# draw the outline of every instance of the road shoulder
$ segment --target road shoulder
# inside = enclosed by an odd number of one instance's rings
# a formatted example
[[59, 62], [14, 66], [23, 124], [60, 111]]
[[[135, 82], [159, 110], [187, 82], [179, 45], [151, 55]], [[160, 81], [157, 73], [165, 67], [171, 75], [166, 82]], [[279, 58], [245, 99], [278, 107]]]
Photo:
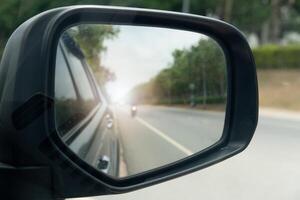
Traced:
[[267, 107], [263, 107], [259, 109], [259, 115], [265, 117], [269, 117], [279, 119], [284, 119], [296, 121], [300, 121], [300, 112], [291, 111], [282, 109], [272, 108]]

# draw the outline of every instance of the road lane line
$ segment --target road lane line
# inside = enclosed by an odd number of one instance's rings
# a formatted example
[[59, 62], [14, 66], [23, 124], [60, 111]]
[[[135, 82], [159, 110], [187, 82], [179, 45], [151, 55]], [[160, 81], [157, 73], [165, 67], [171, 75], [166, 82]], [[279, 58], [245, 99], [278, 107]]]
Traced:
[[168, 142], [180, 150], [184, 153], [189, 156], [193, 154], [193, 152], [177, 142], [177, 141], [174, 140], [161, 131], [154, 127], [144, 120], [139, 117], [135, 117], [137, 121], [151, 130], [159, 136], [161, 137]]

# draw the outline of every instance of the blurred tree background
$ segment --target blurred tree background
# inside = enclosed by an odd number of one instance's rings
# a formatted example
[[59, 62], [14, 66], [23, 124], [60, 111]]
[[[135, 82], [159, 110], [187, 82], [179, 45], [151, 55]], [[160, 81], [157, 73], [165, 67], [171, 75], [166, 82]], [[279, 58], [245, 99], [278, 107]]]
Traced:
[[[300, 69], [300, 0], [190, 0], [83, 0], [0, 0], [0, 58], [7, 41], [13, 30], [30, 17], [43, 11], [60, 6], [93, 4], [100, 5], [128, 6], [133, 7], [149, 8], [185, 12], [212, 17], [228, 22], [238, 27], [246, 36], [253, 50], [258, 69], [291, 69], [296, 70]], [[200, 41], [198, 46], [194, 46], [189, 49], [179, 49], [173, 53], [173, 64], [148, 83], [137, 87], [146, 87], [153, 90], [155, 84], [163, 80], [163, 86], [157, 87], [154, 92], [163, 99], [168, 96], [173, 96], [180, 97], [178, 93], [179, 88], [184, 88], [183, 93], [188, 93], [187, 88], [195, 87], [195, 95], [206, 95], [213, 97], [214, 95], [205, 94], [203, 84], [203, 79], [191, 84], [188, 80], [188, 74], [184, 73], [184, 68], [188, 65], [192, 66], [190, 69], [201, 77], [200, 72], [195, 71], [193, 62], [202, 56], [196, 53], [200, 48]], [[103, 36], [97, 38], [89, 37], [89, 42], [85, 43], [77, 37], [77, 42], [82, 46], [92, 44], [94, 48], [100, 51], [105, 51], [103, 44], [103, 40], [117, 37], [117, 30], [113, 30], [108, 26], [105, 28], [97, 28], [91, 31]], [[93, 68], [97, 70], [100, 77], [105, 77], [105, 80], [114, 80], [114, 75], [105, 68], [101, 68], [101, 58], [92, 51], [85, 51], [88, 61]], [[210, 84], [209, 87], [214, 87], [213, 94], [219, 92], [219, 96], [222, 96], [222, 89], [220, 85]], [[89, 27], [81, 27], [77, 34], [83, 33]], [[219, 72], [210, 72], [207, 68], [207, 73], [211, 73], [217, 77]], [[277, 87], [272, 94], [279, 91]], [[174, 89], [174, 84], [176, 84], [178, 89]], [[211, 65], [219, 65], [217, 62]], [[275, 101], [273, 97], [271, 104]], [[201, 45], [209, 45], [210, 41], [206, 44]], [[291, 75], [296, 74], [295, 70]], [[204, 101], [202, 98], [197, 101]], [[202, 68], [198, 66], [198, 70]], [[268, 91], [272, 90], [268, 87]], [[140, 94], [140, 98], [144, 95]], [[193, 97], [197, 100], [197, 96]], [[180, 101], [184, 101], [182, 97]]]
[[[0, 0], [0, 58], [7, 40], [15, 28], [32, 16], [43, 11], [60, 6], [89, 4], [104, 5], [129, 6], [135, 7], [148, 8], [187, 12], [195, 14], [203, 15], [212, 17], [226, 21], [236, 26], [244, 32], [253, 48], [258, 48], [263, 45], [274, 44], [278, 45], [299, 44], [300, 40], [300, 0], [253, 0], [249, 1], [245, 0], [170, 0], [166, 1], [156, 0], [63, 0]], [[265, 68], [264, 63], [259, 63], [257, 68]], [[291, 68], [288, 66], [282, 65], [282, 67]]]
[[255, 47], [266, 44], [272, 43], [278, 44], [299, 43], [300, 39], [299, 31], [300, 29], [300, 0], [253, 0], [249, 1], [245, 0], [169, 0], [167, 1], [155, 0], [71, 0], [1, 0], [0, 5], [0, 56], [8, 38], [14, 29], [30, 17], [36, 14], [49, 9], [61, 6], [84, 4], [127, 6], [178, 11], [182, 11], [202, 15], [209, 16], [226, 21], [233, 24], [243, 31], [249, 39], [251, 46]]
[[226, 21], [235, 25], [243, 31], [248, 36], [255, 36], [259, 45], [269, 43], [281, 43], [292, 33], [300, 29], [300, 0], [253, 0], [249, 1], [243, 0], [169, 0], [167, 1], [155, 0], [71, 0], [1, 0], [0, 5], [0, 51], [1, 53], [9, 36], [15, 28], [30, 17], [36, 14], [49, 9], [61, 6], [81, 4], [113, 5], [120, 6], [127, 6], [168, 10], [177, 11], [183, 11], [201, 15], [210, 16]]

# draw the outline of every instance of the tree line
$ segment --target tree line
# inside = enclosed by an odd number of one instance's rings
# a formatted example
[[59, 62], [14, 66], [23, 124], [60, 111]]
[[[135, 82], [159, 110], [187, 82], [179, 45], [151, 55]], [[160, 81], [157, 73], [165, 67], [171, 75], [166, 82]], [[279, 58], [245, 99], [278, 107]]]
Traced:
[[197, 44], [185, 49], [177, 49], [172, 52], [172, 61], [169, 66], [158, 73], [157, 75], [147, 82], [136, 86], [129, 94], [130, 103], [135, 104], [189, 104], [193, 105], [198, 104], [216, 104], [225, 102], [227, 92], [226, 69], [226, 60], [222, 50], [216, 42], [210, 39], [201, 39]]
[[91, 68], [96, 78], [100, 85], [105, 85], [109, 81], [114, 81], [116, 78], [115, 74], [111, 71], [105, 66], [101, 62], [101, 53], [107, 50], [105, 45], [103, 41], [116, 38], [118, 36], [119, 30], [116, 26], [109, 25], [93, 24], [82, 24], [77, 26], [76, 26], [67, 30], [67, 34], [69, 34], [75, 41], [82, 51], [84, 55], [86, 60]]
[[[255, 34], [258, 38], [259, 44], [272, 43], [278, 43], [285, 34], [291, 31], [299, 31], [300, 23], [300, 0], [220, 0], [189, 0], [189, 5], [184, 10], [191, 13], [214, 17], [231, 23], [235, 25], [247, 34]], [[32, 16], [46, 10], [61, 6], [81, 4], [90, 4], [107, 5], [126, 6], [161, 9], [176, 11], [182, 11], [185, 0], [170, 0], [166, 1], [156, 0], [72, 0], [1, 0], [0, 13], [0, 55], [1, 55], [7, 40], [12, 31], [23, 22]]]

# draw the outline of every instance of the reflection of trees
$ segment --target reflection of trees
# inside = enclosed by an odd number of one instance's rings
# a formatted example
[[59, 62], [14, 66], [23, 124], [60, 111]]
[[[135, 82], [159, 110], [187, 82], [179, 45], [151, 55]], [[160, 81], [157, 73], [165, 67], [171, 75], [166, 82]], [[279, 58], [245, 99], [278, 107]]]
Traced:
[[90, 100], [84, 101], [85, 100], [66, 99], [62, 98], [64, 99], [56, 99], [55, 102], [56, 121], [59, 132], [62, 136], [66, 133], [88, 115], [89, 112], [96, 106], [96, 102], [94, 100]]
[[225, 102], [226, 90], [226, 65], [225, 58], [221, 49], [213, 40], [200, 40], [197, 45], [195, 45], [188, 49], [178, 49], [173, 52], [173, 60], [169, 68], [163, 70], [155, 77], [148, 82], [137, 86], [131, 91], [132, 100], [139, 103], [187, 104], [192, 100], [199, 104], [220, 103]]
[[87, 61], [91, 67], [94, 73], [96, 78], [99, 83], [103, 84], [107, 82], [107, 81], [111, 81], [115, 80], [115, 74], [107, 68], [101, 64], [101, 53], [105, 51], [106, 49], [104, 42], [106, 40], [115, 38], [119, 32], [119, 31], [116, 27], [109, 25], [86, 24], [82, 24], [68, 30], [68, 33], [72, 36], [83, 52]]

